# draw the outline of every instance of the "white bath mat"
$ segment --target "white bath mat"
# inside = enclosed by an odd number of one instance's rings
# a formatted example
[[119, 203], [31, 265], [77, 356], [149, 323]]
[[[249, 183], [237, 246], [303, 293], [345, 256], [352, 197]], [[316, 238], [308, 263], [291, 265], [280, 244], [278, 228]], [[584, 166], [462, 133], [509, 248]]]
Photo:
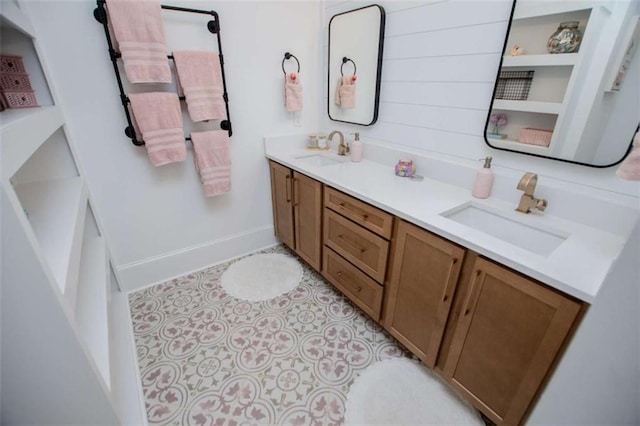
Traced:
[[274, 253], [267, 253], [246, 257], [231, 265], [223, 274], [221, 278], [221, 285], [228, 294], [238, 299], [249, 301], [259, 301], [271, 299], [286, 293], [297, 287], [303, 275], [303, 270], [298, 261], [286, 255]]
[[367, 368], [353, 383], [347, 396], [345, 420], [345, 425], [485, 425], [480, 416], [469, 404], [462, 400], [426, 367], [406, 358], [391, 358], [377, 363]]

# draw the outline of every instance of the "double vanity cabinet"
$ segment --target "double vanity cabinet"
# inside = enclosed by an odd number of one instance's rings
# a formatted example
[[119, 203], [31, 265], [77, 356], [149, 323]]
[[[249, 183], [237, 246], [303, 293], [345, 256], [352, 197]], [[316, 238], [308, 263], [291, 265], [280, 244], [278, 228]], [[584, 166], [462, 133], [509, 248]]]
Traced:
[[472, 251], [280, 164], [269, 160], [276, 236], [426, 364], [437, 372], [459, 393], [496, 424], [521, 424], [559, 358], [583, 311], [582, 302], [480, 256]]

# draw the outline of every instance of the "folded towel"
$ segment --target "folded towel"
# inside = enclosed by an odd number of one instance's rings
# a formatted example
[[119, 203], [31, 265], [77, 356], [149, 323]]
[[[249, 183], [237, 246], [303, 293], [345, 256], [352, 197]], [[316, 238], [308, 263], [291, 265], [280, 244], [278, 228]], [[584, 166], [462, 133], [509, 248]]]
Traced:
[[167, 58], [167, 49], [161, 13], [161, 6], [159, 2], [134, 0], [107, 0], [108, 21], [114, 37], [116, 48], [121, 52], [125, 72], [128, 79], [131, 83], [171, 83], [171, 73]]
[[227, 131], [221, 130], [212, 130], [214, 131], [196, 132], [191, 134], [194, 150], [194, 156], [196, 169], [200, 175], [206, 197], [210, 197], [230, 192], [231, 188], [230, 172], [231, 164], [229, 150], [229, 139]]
[[338, 82], [336, 89], [335, 98], [335, 103], [343, 109], [348, 109], [355, 108], [355, 91], [356, 87], [355, 82], [356, 80], [355, 75], [347, 75], [341, 77]]
[[187, 107], [191, 120], [195, 122], [213, 119], [221, 119], [226, 118], [226, 110], [223, 95], [223, 87], [219, 55], [213, 52], [193, 51], [173, 52], [179, 85], [178, 91], [184, 93], [186, 99]]
[[175, 93], [165, 92], [141, 93], [129, 94], [130, 102], [137, 134], [141, 134], [141, 138], [145, 143], [150, 160], [155, 167], [174, 162], [184, 161], [186, 157], [186, 150], [183, 129], [182, 114], [178, 97]]
[[621, 178], [627, 180], [640, 180], [640, 132], [635, 134], [634, 143], [632, 150], [625, 159], [620, 166], [616, 172], [616, 175]]
[[299, 76], [297, 73], [292, 73], [285, 76], [285, 107], [288, 112], [294, 112], [302, 110], [303, 104], [303, 91]]

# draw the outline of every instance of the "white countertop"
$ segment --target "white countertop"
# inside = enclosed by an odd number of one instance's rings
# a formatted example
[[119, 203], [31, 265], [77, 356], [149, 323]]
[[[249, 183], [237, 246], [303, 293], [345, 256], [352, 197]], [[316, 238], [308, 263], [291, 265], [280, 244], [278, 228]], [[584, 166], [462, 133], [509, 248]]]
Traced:
[[[322, 166], [314, 165], [300, 157], [312, 155], [320, 152], [305, 150], [303, 143], [279, 143], [271, 138], [265, 138], [266, 157], [428, 230], [579, 299], [592, 304], [608, 272], [624, 246], [627, 237], [581, 224], [571, 220], [546, 214], [531, 213], [526, 215], [515, 211], [516, 206], [494, 197], [482, 200], [471, 197], [471, 190], [428, 178], [418, 181], [396, 176], [393, 168], [365, 159], [358, 163], [349, 162], [348, 157], [338, 157], [334, 152], [321, 154], [344, 162]], [[547, 256], [534, 253], [440, 215], [470, 203], [482, 208], [499, 212], [504, 217], [542, 229], [560, 230], [567, 238]]]

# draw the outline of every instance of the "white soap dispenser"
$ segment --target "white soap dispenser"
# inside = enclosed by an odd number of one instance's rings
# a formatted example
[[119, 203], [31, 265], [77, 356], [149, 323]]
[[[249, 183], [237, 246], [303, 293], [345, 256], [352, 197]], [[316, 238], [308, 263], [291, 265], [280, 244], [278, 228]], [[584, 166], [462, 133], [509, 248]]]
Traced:
[[491, 169], [491, 165], [492, 157], [488, 156], [484, 160], [484, 165], [477, 173], [475, 183], [472, 191], [472, 195], [477, 198], [484, 199], [489, 197], [491, 190], [494, 177], [493, 173]]
[[359, 133], [358, 132], [354, 133], [353, 133], [355, 137], [354, 141], [351, 144], [350, 153], [351, 161], [354, 162], [360, 162], [362, 159], [362, 144], [360, 140]]

